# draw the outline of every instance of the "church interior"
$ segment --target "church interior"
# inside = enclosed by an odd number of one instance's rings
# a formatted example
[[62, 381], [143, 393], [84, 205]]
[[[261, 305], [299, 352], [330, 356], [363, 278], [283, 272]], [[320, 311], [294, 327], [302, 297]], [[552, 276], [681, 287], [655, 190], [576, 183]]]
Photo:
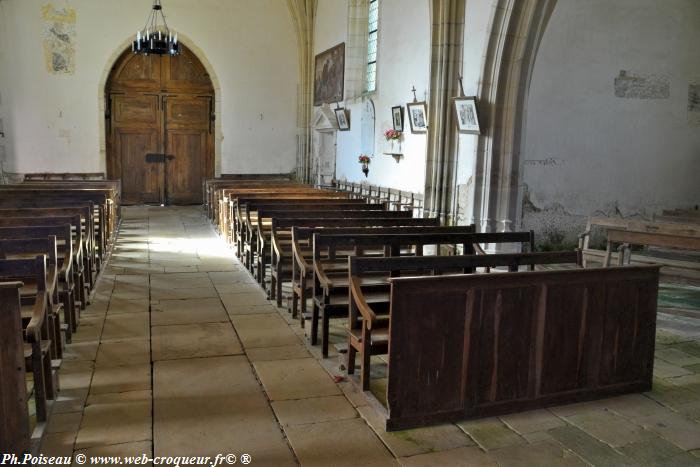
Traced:
[[700, 6], [699, 0], [0, 0], [0, 465], [302, 466], [611, 467], [700, 466]]

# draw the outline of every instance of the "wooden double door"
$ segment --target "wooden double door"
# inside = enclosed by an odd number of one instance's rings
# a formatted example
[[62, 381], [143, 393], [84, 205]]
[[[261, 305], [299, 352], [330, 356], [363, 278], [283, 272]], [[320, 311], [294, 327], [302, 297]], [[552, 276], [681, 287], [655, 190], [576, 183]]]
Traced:
[[196, 204], [202, 202], [202, 180], [213, 176], [213, 139], [214, 127], [213, 90], [203, 67], [189, 51], [185, 51], [179, 57], [141, 56], [129, 55], [113, 71], [114, 77], [108, 89], [107, 160], [108, 176], [122, 180], [122, 199], [125, 204]]

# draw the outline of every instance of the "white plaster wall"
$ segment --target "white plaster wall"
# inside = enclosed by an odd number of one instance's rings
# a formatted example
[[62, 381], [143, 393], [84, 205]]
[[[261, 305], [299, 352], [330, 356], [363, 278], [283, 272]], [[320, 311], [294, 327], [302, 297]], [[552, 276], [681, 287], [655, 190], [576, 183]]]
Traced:
[[[46, 70], [43, 57], [41, 7], [49, 0], [1, 0], [0, 5], [0, 49], [0, 85], [3, 92], [3, 105], [10, 121], [6, 123], [9, 163], [17, 172], [42, 171], [105, 171], [105, 155], [100, 153], [101, 126], [100, 83], [119, 50], [144, 23], [151, 4], [140, 0], [54, 0], [56, 6], [66, 5], [76, 9], [76, 70], [74, 75], [52, 75]], [[220, 87], [217, 97], [219, 114], [219, 151], [217, 165], [222, 172], [290, 172], [295, 168], [297, 59], [296, 39], [285, 0], [166, 0], [163, 7], [170, 26], [190, 40], [195, 50], [203, 53]]]
[[[416, 86], [418, 100], [426, 100], [428, 94], [430, 58], [430, 16], [428, 0], [380, 0], [377, 91], [369, 97], [374, 101], [376, 121], [374, 157], [370, 166], [370, 174], [366, 179], [357, 160], [361, 152], [361, 130], [362, 98], [343, 103], [351, 111], [351, 131], [338, 132], [336, 178], [357, 182], [366, 181], [373, 184], [422, 193], [425, 185], [426, 134], [411, 134], [408, 122], [405, 115], [405, 130], [402, 144], [403, 160], [397, 164], [392, 157], [381, 153], [390, 151], [390, 146], [383, 136], [384, 130], [391, 128], [391, 107], [412, 101], [411, 87]], [[347, 40], [347, 0], [319, 0], [315, 30], [315, 54]]]
[[[585, 0], [559, 0], [544, 36], [536, 61], [529, 95], [525, 151], [524, 184], [536, 209], [525, 207], [523, 222], [525, 226], [568, 234], [578, 231], [586, 216], [597, 213], [648, 216], [663, 209], [697, 204], [700, 200], [700, 127], [688, 124], [688, 81], [700, 78], [700, 3], [696, 0]], [[635, 99], [614, 97], [614, 79], [621, 70], [667, 76], [670, 81], [670, 99]], [[532, 162], [550, 159], [548, 163]]]

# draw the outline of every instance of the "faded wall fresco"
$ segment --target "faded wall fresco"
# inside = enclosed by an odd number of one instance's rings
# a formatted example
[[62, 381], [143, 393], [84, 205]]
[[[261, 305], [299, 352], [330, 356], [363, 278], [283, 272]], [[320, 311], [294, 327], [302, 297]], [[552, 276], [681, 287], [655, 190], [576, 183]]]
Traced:
[[42, 16], [44, 21], [43, 38], [43, 43], [45, 64], [48, 72], [54, 74], [73, 74], [75, 71], [75, 32], [76, 14], [75, 9], [67, 7], [56, 8], [52, 3], [48, 3], [42, 7]]
[[625, 70], [621, 70], [619, 75], [615, 78], [614, 82], [615, 96], [621, 98], [652, 99], [668, 99], [670, 95], [670, 84], [668, 76], [649, 74], [635, 73]]
[[688, 97], [688, 121], [690, 125], [700, 126], [700, 78], [693, 81], [689, 84]]

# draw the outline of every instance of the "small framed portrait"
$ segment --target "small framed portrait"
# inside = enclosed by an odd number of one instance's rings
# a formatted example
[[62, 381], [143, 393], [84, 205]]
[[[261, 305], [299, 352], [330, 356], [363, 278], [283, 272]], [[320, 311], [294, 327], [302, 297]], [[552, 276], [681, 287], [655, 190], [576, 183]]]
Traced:
[[460, 133], [471, 134], [479, 134], [481, 133], [475, 97], [461, 97], [454, 100], [457, 124]]
[[392, 115], [393, 129], [397, 131], [404, 132], [404, 111], [403, 106], [393, 106], [392, 109]]
[[407, 104], [408, 114], [408, 118], [412, 133], [426, 133], [428, 126], [428, 119], [426, 102], [413, 102]]
[[350, 122], [349, 115], [348, 111], [344, 108], [336, 108], [334, 110], [336, 117], [338, 125], [338, 129], [341, 131], [350, 131]]

